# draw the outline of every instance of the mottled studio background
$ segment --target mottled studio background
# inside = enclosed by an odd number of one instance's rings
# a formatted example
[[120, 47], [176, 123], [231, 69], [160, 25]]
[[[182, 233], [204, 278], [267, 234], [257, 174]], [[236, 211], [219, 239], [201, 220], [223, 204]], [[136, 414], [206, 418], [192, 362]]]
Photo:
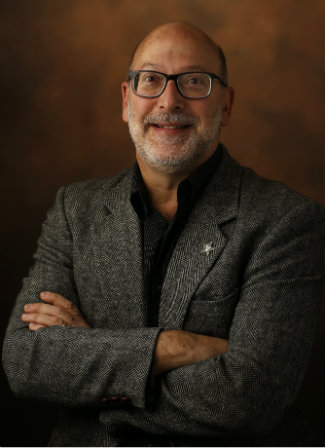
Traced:
[[[187, 20], [200, 27], [223, 46], [229, 62], [230, 82], [236, 89], [235, 105], [231, 124], [225, 131], [222, 139], [234, 157], [263, 175], [283, 182], [324, 204], [324, 86], [323, 82], [324, 52], [324, 0], [138, 0], [0, 0], [0, 54], [1, 186], [0, 190], [1, 230], [1, 339], [17, 292], [30, 264], [42, 221], [59, 185], [89, 177], [110, 175], [133, 163], [134, 156], [126, 125], [120, 119], [120, 83], [124, 79], [130, 55], [137, 42], [153, 27], [170, 20]], [[0, 445], [28, 445], [46, 444], [48, 433], [55, 421], [56, 410], [45, 405], [30, 403], [13, 398], [2, 373], [1, 378], [1, 405], [2, 409]], [[324, 415], [323, 396], [323, 332], [319, 328], [312, 362], [299, 401], [314, 429], [321, 438]]]

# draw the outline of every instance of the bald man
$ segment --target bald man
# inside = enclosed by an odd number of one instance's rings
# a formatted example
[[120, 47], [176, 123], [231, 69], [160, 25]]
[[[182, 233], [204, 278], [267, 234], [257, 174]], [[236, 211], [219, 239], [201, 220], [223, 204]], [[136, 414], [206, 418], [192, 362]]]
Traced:
[[308, 365], [321, 293], [321, 267], [324, 212], [318, 204], [280, 184], [266, 180], [234, 161], [220, 142], [220, 129], [229, 123], [234, 93], [228, 85], [226, 63], [222, 50], [204, 33], [188, 24], [169, 23], [154, 30], [139, 44], [132, 58], [127, 81], [122, 83], [123, 119], [127, 124], [136, 149], [136, 165], [111, 178], [89, 180], [61, 188], [44, 224], [33, 267], [25, 280], [10, 321], [4, 346], [4, 365], [13, 391], [19, 396], [43, 399], [63, 405], [62, 415], [49, 443], [53, 446], [194, 446], [302, 444], [307, 440], [300, 423], [288, 417]]

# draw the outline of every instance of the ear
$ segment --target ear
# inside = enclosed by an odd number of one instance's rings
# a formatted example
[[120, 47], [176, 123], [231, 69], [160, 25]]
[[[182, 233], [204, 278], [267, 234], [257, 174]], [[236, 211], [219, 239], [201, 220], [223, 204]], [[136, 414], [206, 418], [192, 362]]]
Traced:
[[234, 99], [234, 89], [231, 87], [227, 87], [227, 89], [225, 93], [225, 101], [222, 118], [221, 125], [222, 127], [227, 126], [229, 122], [232, 109], [232, 107]]
[[127, 123], [128, 121], [128, 110], [127, 105], [128, 87], [129, 87], [127, 82], [125, 81], [121, 84], [122, 102], [122, 120]]

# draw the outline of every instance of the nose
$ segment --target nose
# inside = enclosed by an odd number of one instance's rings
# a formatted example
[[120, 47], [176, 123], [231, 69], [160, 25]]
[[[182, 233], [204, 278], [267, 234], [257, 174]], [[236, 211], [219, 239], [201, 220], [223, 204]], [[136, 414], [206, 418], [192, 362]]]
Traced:
[[179, 93], [175, 84], [174, 80], [169, 80], [164, 91], [158, 98], [158, 106], [160, 110], [168, 111], [169, 112], [183, 109], [184, 105], [184, 99]]

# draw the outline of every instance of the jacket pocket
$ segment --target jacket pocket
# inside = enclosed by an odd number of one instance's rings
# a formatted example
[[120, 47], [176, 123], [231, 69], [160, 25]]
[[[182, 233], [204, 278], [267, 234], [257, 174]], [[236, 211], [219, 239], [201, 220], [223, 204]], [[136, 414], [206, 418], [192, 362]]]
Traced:
[[196, 333], [203, 334], [211, 336], [228, 338], [230, 327], [238, 300], [238, 287], [233, 292], [223, 299], [213, 300], [192, 300], [187, 312], [184, 324], [184, 330], [190, 331]]

